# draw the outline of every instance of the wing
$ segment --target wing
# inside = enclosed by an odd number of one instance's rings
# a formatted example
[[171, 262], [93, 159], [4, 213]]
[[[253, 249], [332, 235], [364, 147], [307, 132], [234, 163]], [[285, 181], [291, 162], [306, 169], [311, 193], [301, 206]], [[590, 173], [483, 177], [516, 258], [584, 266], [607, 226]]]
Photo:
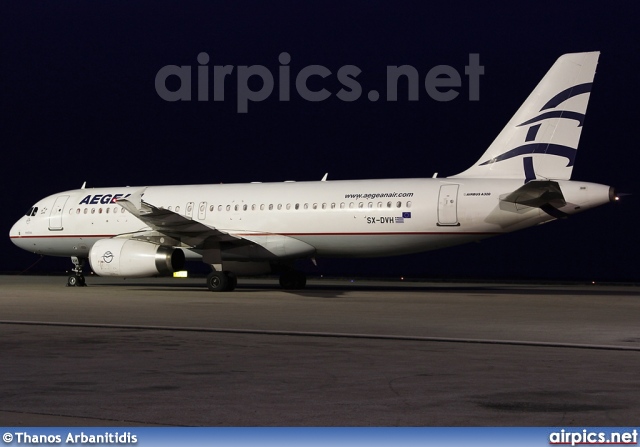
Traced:
[[151, 231], [136, 233], [135, 238], [144, 240], [161, 245], [185, 246], [202, 253], [204, 261], [211, 264], [220, 262], [222, 250], [228, 256], [241, 260], [267, 260], [279, 258], [295, 258], [312, 256], [316, 250], [313, 246], [294, 238], [277, 234], [267, 234], [263, 232], [244, 232], [242, 237], [231, 234], [206, 225], [189, 217], [181, 215], [169, 210], [159, 208], [142, 200], [146, 188], [132, 194], [125, 199], [119, 199], [117, 203], [150, 227]]
[[206, 248], [207, 245], [218, 244], [222, 242], [241, 242], [243, 239], [211, 227], [187, 217], [166, 209], [160, 208], [141, 200], [146, 188], [132, 194], [125, 199], [118, 199], [117, 204], [124, 208], [147, 225], [154, 231], [167, 236], [193, 248]]

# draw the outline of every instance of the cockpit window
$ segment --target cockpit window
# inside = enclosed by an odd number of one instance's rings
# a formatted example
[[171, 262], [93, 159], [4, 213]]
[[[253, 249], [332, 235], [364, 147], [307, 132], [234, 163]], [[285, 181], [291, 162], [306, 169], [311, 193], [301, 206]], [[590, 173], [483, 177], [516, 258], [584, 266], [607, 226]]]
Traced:
[[31, 216], [32, 210], [33, 212], [34, 207], [31, 207], [25, 214], [25, 216]]
[[35, 216], [38, 210], [38, 207], [31, 207], [27, 212], [25, 215], [31, 217]]

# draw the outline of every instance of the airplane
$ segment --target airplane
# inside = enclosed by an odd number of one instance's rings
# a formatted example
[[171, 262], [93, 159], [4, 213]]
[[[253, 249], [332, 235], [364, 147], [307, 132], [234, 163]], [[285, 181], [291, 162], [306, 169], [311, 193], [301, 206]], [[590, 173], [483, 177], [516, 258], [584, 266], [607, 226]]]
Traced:
[[11, 227], [10, 238], [17, 247], [42, 255], [71, 257], [74, 267], [66, 285], [85, 286], [83, 271], [86, 260], [98, 276], [143, 277], [163, 275], [182, 270], [186, 260], [199, 260], [211, 266], [206, 287], [215, 292], [235, 290], [238, 275], [269, 273], [274, 267], [280, 270], [280, 285], [285, 289], [305, 288], [306, 276], [292, 267], [295, 259], [327, 257], [381, 257], [428, 251], [479, 240], [563, 218], [618, 199], [612, 186], [570, 180], [600, 52], [568, 53], [558, 59], [476, 163], [459, 174], [448, 177], [329, 181], [326, 175], [321, 181], [204, 185], [84, 188], [57, 193], [38, 201]]

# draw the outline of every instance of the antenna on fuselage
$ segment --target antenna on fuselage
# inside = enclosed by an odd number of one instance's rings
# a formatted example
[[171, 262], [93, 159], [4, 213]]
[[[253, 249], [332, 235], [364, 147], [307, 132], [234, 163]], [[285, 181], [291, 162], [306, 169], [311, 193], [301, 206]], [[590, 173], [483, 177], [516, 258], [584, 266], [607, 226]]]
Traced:
[[82, 185], [80, 189], [85, 189], [86, 185], [86, 180]]
[[322, 182], [323, 180], [323, 182], [327, 180], [328, 174], [328, 172], [326, 173], [325, 174], [321, 180]]

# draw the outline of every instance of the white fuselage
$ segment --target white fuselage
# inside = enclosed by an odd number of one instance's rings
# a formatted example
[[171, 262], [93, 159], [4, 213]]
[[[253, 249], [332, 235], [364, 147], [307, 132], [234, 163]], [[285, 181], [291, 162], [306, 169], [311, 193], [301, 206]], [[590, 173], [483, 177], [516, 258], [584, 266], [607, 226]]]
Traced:
[[[169, 210], [222, 232], [253, 242], [279, 257], [366, 257], [398, 255], [426, 251], [473, 241], [543, 223], [554, 219], [540, 209], [499, 200], [523, 185], [523, 181], [505, 179], [429, 178], [425, 179], [402, 179], [167, 186], [146, 186], [143, 200], [157, 207]], [[143, 222], [115, 202], [114, 197], [124, 197], [144, 188], [134, 187], [115, 187], [72, 190], [52, 195], [37, 202], [31, 216], [23, 216], [10, 230], [11, 241], [25, 250], [45, 255], [86, 257], [95, 241], [150, 230]], [[609, 186], [571, 181], [558, 181], [568, 204], [560, 210], [569, 215], [606, 203], [610, 200]], [[251, 255], [223, 251], [223, 260], [250, 260]], [[198, 248], [184, 251], [190, 260], [200, 256]]]

